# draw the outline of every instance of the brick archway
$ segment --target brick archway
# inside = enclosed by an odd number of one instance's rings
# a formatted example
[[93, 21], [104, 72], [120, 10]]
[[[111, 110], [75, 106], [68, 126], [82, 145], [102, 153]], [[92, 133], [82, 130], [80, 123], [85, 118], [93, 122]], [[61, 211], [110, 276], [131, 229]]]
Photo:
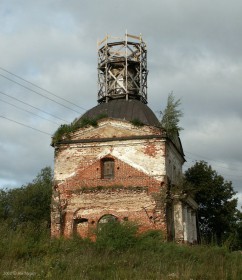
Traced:
[[102, 216], [98, 221], [98, 225], [101, 224], [105, 224], [111, 222], [117, 222], [118, 220], [118, 219], [115, 215], [111, 214], [106, 214]]

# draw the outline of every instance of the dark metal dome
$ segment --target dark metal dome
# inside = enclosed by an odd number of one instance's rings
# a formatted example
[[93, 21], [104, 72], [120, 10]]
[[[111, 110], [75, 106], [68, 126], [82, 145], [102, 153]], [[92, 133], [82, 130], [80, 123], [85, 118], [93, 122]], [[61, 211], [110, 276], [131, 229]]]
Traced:
[[136, 100], [130, 100], [116, 99], [118, 100], [113, 100], [106, 103], [102, 103], [96, 106], [89, 110], [76, 121], [78, 122], [85, 118], [89, 118], [92, 119], [97, 117], [101, 115], [105, 115], [110, 118], [123, 120], [130, 121], [137, 120], [146, 125], [155, 126], [160, 126], [160, 123], [155, 115], [151, 109], [145, 104], [140, 101]]

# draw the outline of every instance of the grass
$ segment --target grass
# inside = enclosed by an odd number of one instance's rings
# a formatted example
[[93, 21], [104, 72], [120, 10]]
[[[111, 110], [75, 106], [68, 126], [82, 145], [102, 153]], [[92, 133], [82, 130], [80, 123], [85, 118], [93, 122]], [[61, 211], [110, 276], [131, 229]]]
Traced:
[[153, 231], [138, 235], [136, 226], [128, 223], [121, 225], [117, 223], [102, 226], [97, 235], [97, 240], [95, 243], [87, 239], [85, 240], [75, 236], [71, 239], [51, 239], [49, 235], [49, 229], [43, 226], [34, 227], [30, 224], [24, 225], [18, 228], [14, 231], [9, 229], [8, 226], [3, 224], [0, 230], [0, 279], [80, 279], [84, 280], [109, 279], [144, 279], [150, 280], [155, 279], [204, 280], [208, 279], [219, 280], [227, 279], [231, 280], [236, 279], [241, 279], [242, 271], [242, 254], [239, 252], [231, 252], [226, 247], [206, 246], [202, 245], [190, 246], [180, 245], [165, 242], [159, 232]]

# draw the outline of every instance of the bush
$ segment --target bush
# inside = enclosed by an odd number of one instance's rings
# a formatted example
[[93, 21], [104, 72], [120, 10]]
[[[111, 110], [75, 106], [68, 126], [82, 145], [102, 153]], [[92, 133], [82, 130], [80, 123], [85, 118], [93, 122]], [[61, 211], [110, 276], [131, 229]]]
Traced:
[[137, 238], [138, 243], [137, 245], [139, 249], [146, 250], [151, 250], [156, 251], [160, 249], [165, 240], [163, 235], [161, 231], [159, 230], [150, 230], [140, 234]]
[[19, 225], [14, 229], [10, 228], [6, 222], [3, 222], [0, 233], [1, 238], [0, 247], [0, 256], [6, 256], [13, 259], [29, 258], [35, 256], [41, 256], [42, 254], [46, 254], [46, 250], [47, 248], [46, 243], [50, 238], [49, 230], [46, 225], [46, 223], [39, 224], [38, 226], [30, 222], [26, 222]]
[[105, 249], [105, 248], [111, 251], [115, 250], [116, 251], [122, 251], [132, 247], [136, 244], [137, 240], [136, 236], [138, 227], [134, 224], [129, 222], [120, 223], [116, 221], [112, 221], [104, 224], [101, 224], [97, 230], [96, 235], [97, 239], [96, 240], [96, 244], [97, 248], [101, 249]]

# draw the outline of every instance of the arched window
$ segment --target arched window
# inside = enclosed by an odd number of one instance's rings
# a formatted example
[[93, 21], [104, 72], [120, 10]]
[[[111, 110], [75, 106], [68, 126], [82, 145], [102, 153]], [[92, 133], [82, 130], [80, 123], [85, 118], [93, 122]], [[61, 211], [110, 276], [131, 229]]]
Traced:
[[103, 216], [99, 219], [98, 223], [101, 224], [103, 224], [115, 222], [119, 219], [117, 217], [111, 214], [107, 214]]
[[115, 216], [111, 214], [107, 214], [103, 216], [99, 219], [97, 226], [98, 231], [100, 231], [104, 228], [106, 228], [106, 230], [110, 230], [110, 226], [114, 225], [113, 224], [118, 222], [118, 218]]
[[104, 158], [103, 160], [102, 158], [101, 165], [101, 173], [102, 171], [101, 178], [104, 179], [110, 179], [114, 178], [114, 160], [110, 158]]

